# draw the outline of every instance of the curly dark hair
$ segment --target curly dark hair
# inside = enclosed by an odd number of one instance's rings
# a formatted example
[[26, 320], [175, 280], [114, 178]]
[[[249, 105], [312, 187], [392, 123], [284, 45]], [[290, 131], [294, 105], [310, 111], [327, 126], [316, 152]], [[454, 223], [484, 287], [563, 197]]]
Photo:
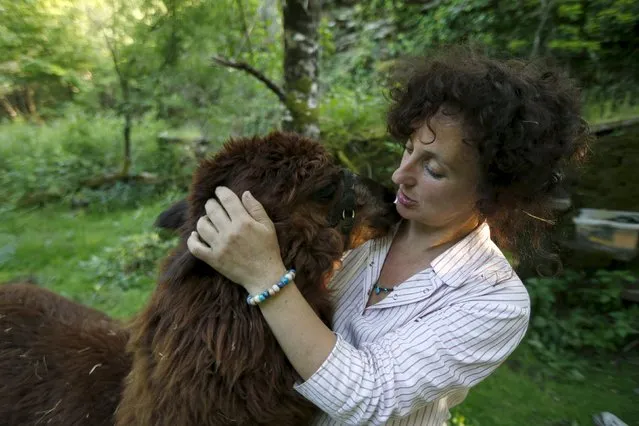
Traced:
[[551, 204], [553, 190], [557, 187], [569, 166], [580, 163], [586, 153], [591, 136], [586, 122], [582, 117], [579, 91], [573, 82], [561, 71], [532, 61], [490, 59], [469, 46], [457, 46], [443, 50], [439, 55], [403, 64], [402, 69], [392, 77], [389, 95], [391, 102], [387, 118], [388, 132], [403, 144], [421, 123], [427, 123], [441, 109], [444, 113], [458, 115], [467, 138], [464, 141], [478, 150], [482, 180], [478, 184], [478, 210], [490, 225], [497, 244], [523, 258], [549, 253], [544, 244], [546, 232], [553, 222]]

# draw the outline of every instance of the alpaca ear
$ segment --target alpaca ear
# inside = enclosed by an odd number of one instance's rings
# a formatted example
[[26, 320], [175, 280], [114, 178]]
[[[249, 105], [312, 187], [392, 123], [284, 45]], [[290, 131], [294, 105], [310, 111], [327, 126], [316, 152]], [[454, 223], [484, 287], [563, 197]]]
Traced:
[[154, 223], [155, 227], [172, 230], [178, 230], [188, 221], [188, 211], [189, 207], [186, 199], [182, 199], [159, 214]]

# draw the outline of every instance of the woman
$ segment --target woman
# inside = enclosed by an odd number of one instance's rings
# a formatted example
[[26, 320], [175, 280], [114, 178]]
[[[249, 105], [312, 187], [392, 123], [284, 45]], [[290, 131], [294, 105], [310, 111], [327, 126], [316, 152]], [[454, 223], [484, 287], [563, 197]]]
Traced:
[[[292, 282], [262, 302], [254, 299], [302, 381], [296, 389], [323, 411], [313, 424], [440, 425], [449, 418], [449, 409], [463, 400], [469, 389], [493, 372], [519, 344], [527, 328], [531, 305], [525, 287], [494, 242], [523, 254], [539, 248], [540, 232], [548, 225], [545, 210], [564, 166], [580, 156], [587, 140], [587, 128], [580, 115], [577, 92], [563, 76], [523, 62], [500, 62], [465, 50], [451, 51], [416, 66], [407, 78], [393, 85], [388, 121], [389, 133], [405, 143], [403, 157], [391, 180], [397, 185], [397, 210], [403, 219], [386, 238], [376, 239], [350, 252], [331, 282], [335, 307], [332, 330], [326, 327], [311, 309]], [[187, 242], [191, 252], [255, 295], [269, 288], [285, 274], [273, 225], [260, 204], [247, 191], [240, 200], [227, 188], [216, 189], [220, 203], [210, 199], [206, 213]]]

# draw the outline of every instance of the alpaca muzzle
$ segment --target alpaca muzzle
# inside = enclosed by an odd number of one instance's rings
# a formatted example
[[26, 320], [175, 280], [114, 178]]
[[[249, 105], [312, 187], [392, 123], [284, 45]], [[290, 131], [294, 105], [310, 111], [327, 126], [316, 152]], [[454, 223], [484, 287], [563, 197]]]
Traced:
[[342, 177], [343, 192], [340, 201], [334, 205], [329, 214], [328, 221], [330, 226], [339, 230], [341, 234], [345, 237], [345, 241], [349, 241], [351, 231], [352, 231], [355, 221], [355, 209], [356, 205], [355, 192], [356, 175], [349, 171], [350, 170], [343, 169], [341, 173]]

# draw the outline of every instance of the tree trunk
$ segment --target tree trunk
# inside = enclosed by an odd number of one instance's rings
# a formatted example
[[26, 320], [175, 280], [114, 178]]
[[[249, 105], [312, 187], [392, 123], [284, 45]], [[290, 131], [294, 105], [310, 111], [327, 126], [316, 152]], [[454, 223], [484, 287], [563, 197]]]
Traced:
[[34, 98], [34, 92], [33, 88], [29, 85], [26, 86], [24, 97], [25, 95], [25, 101], [29, 115], [34, 116], [38, 115], [37, 114], [37, 109]]
[[35, 99], [35, 91], [32, 85], [27, 85], [24, 91], [24, 96], [25, 102], [30, 119], [37, 123], [42, 123], [42, 119], [39, 116]]
[[12, 121], [14, 121], [20, 116], [19, 111], [15, 108], [13, 106], [10, 102], [6, 97], [2, 96], [1, 98], [0, 96], [0, 103]]
[[164, 94], [171, 90], [170, 83], [167, 82], [165, 76], [173, 74], [172, 70], [177, 66], [180, 56], [182, 48], [182, 38], [179, 32], [179, 28], [182, 24], [179, 20], [179, 0], [168, 0], [164, 2], [167, 9], [166, 20], [168, 23], [165, 25], [170, 26], [170, 35], [162, 47], [162, 62], [159, 67], [159, 71], [155, 76], [155, 86], [158, 90], [158, 94], [155, 97], [157, 111], [156, 118], [162, 120], [171, 119], [171, 113], [164, 100]]
[[131, 138], [132, 118], [132, 114], [129, 107], [127, 108], [125, 114], [124, 139], [124, 154], [122, 174], [125, 176], [129, 174], [131, 165]]
[[119, 110], [120, 114], [124, 116], [125, 122], [123, 131], [124, 141], [124, 155], [121, 176], [127, 176], [130, 171], [132, 161], [131, 156], [131, 140], [130, 138], [132, 126], [133, 108], [131, 100], [131, 94], [129, 82], [129, 76], [120, 68], [119, 60], [115, 46], [105, 34], [105, 41], [111, 55], [122, 93], [122, 101]]
[[319, 91], [318, 78], [319, 56], [319, 42], [320, 0], [286, 0], [283, 9], [284, 41], [285, 52], [284, 57], [284, 90], [286, 94], [286, 104], [288, 112], [282, 123], [284, 129], [298, 132], [310, 137], [318, 138], [320, 133], [319, 122]]

